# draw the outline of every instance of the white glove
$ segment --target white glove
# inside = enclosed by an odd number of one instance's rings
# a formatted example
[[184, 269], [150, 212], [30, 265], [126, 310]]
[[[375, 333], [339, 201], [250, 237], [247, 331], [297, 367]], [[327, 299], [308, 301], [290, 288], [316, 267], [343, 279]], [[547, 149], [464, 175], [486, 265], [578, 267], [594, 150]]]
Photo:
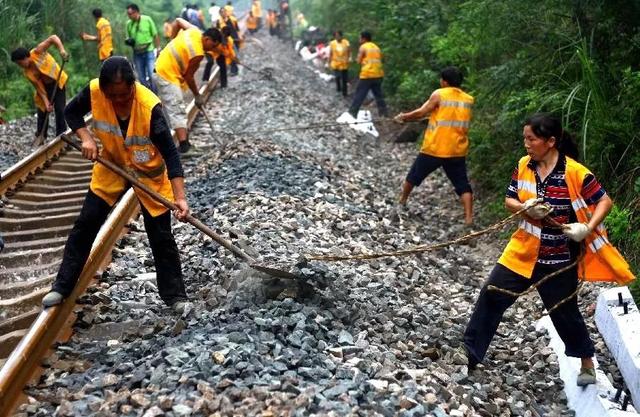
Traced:
[[588, 227], [585, 223], [570, 223], [563, 226], [562, 230], [564, 234], [572, 240], [577, 242], [581, 242], [591, 232]]
[[543, 204], [543, 198], [532, 198], [525, 201], [523, 207], [526, 211], [526, 215], [536, 220], [540, 220], [547, 216], [553, 209], [547, 204]]

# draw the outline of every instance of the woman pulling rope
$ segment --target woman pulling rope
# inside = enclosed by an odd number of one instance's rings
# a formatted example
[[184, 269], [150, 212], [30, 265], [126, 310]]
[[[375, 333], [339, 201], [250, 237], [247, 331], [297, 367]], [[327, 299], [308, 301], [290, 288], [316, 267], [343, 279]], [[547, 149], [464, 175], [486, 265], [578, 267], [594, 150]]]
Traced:
[[[575, 160], [579, 151], [570, 135], [563, 130], [559, 120], [547, 114], [536, 114], [526, 121], [523, 131], [525, 149], [528, 155], [520, 160], [514, 172], [506, 194], [505, 207], [513, 213], [524, 210], [520, 223], [481, 291], [464, 335], [464, 349], [470, 369], [482, 361], [505, 311], [515, 302], [518, 295], [534, 284], [564, 344], [566, 355], [581, 358], [582, 366], [576, 383], [580, 386], [596, 383], [596, 375], [592, 358], [595, 350], [577, 302], [578, 277], [590, 281], [609, 281], [624, 285], [635, 279], [628, 265], [616, 249], [609, 243], [603, 223], [612, 206], [612, 202], [591, 172]], [[537, 284], [542, 278], [554, 273], [553, 279]], [[551, 217], [551, 224], [543, 219]]]

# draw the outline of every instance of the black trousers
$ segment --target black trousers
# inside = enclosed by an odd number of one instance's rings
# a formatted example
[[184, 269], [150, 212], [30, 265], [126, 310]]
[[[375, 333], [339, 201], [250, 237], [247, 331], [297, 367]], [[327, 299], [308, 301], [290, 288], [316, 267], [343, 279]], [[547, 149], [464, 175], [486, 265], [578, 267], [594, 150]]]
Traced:
[[[81, 211], [71, 231], [65, 246], [63, 260], [52, 289], [66, 297], [71, 293], [89, 256], [90, 250], [100, 228], [107, 218], [111, 208], [105, 201], [89, 190], [87, 194]], [[154, 217], [141, 205], [145, 226], [155, 263], [159, 295], [166, 304], [170, 305], [178, 301], [187, 299], [182, 273], [178, 249], [171, 231], [171, 213], [168, 211], [161, 215]]]
[[[55, 135], [57, 136], [65, 132], [67, 128], [66, 122], [64, 116], [64, 110], [66, 103], [66, 87], [61, 89], [57, 87], [56, 83], [45, 84], [45, 89], [48, 99], [51, 101], [55, 90], [57, 90], [53, 103], [56, 125]], [[36, 136], [40, 135], [44, 127], [45, 121], [49, 114], [37, 108], [37, 123]], [[47, 138], [47, 132], [44, 132], [44, 138]]]
[[383, 78], [374, 78], [370, 79], [359, 79], [351, 106], [349, 112], [355, 117], [357, 117], [358, 112], [369, 91], [373, 93], [378, 109], [379, 116], [387, 116], [388, 112], [382, 90], [382, 84]]
[[[464, 334], [464, 344], [470, 355], [470, 362], [478, 363], [482, 361], [505, 311], [516, 301], [515, 297], [495, 291], [488, 291], [486, 286], [491, 285], [516, 292], [522, 292], [545, 276], [558, 269], [554, 267], [538, 265], [534, 268], [531, 280], [519, 275], [500, 264], [496, 264], [487, 281], [482, 288], [469, 323]], [[550, 313], [550, 317], [558, 333], [565, 345], [565, 355], [580, 358], [592, 357], [596, 353], [583, 318], [578, 308], [577, 297], [574, 297]], [[552, 278], [537, 288], [539, 294], [546, 308], [551, 308], [576, 290], [578, 281], [577, 270], [574, 268]]]
[[348, 70], [334, 70], [334, 75], [335, 75], [337, 91], [342, 93], [342, 95], [346, 97], [347, 96], [348, 76]]
[[[221, 54], [215, 61], [219, 68], [220, 73], [219, 77], [220, 83], [221, 88], [227, 88], [227, 69], [225, 57]], [[211, 72], [213, 65], [213, 59], [206, 53], [207, 60], [207, 64], [205, 66], [203, 73], [203, 81], [208, 81], [210, 77]]]

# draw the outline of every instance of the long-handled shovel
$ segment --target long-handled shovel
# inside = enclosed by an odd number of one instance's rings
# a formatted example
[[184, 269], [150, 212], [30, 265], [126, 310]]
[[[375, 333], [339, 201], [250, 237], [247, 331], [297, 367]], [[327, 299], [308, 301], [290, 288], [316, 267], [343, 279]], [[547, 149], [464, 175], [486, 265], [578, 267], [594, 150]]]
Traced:
[[[35, 139], [33, 143], [34, 146], [41, 146], [44, 142], [46, 133], [48, 129], [49, 117], [50, 113], [45, 110], [44, 115], [44, 120], [43, 127], [39, 135]], [[55, 99], [57, 92], [59, 88], [58, 85], [64, 69], [64, 67], [67, 61], [63, 59], [59, 74], [55, 82], [54, 90], [50, 101], [54, 107], [55, 105]]]
[[[212, 123], [205, 110], [204, 105], [200, 106], [196, 105], [200, 112], [203, 116], [208, 124], [212, 134], [216, 132]], [[221, 151], [222, 149], [223, 151], [226, 146], [226, 145], [225, 141], [221, 140], [220, 140], [216, 137], [214, 137], [215, 139], [221, 147]]]
[[[189, 214], [185, 220], [219, 244], [229, 250], [237, 257], [246, 262], [252, 268], [256, 270], [278, 278], [293, 279], [299, 278], [295, 274], [270, 266], [257, 263], [257, 261], [232, 243], [216, 233], [207, 226]], [[178, 209], [176, 205], [148, 187], [132, 176], [122, 168], [110, 161], [104, 159], [98, 155], [97, 161], [115, 173], [126, 179], [129, 183], [148, 194], [152, 198], [169, 209], [174, 210]], [[66, 135], [64, 133], [60, 138], [76, 149], [82, 151], [82, 147]]]

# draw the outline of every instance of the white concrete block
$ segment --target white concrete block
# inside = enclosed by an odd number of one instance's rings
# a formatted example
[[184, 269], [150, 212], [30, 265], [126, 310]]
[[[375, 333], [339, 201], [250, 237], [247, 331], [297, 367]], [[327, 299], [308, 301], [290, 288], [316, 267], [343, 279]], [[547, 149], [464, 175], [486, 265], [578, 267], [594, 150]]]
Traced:
[[604, 373], [598, 368], [598, 361], [594, 358], [596, 369], [597, 383], [586, 387], [578, 387], [576, 382], [581, 366], [581, 359], [566, 356], [564, 352], [565, 347], [553, 325], [548, 315], [540, 319], [536, 325], [537, 329], [547, 329], [550, 340], [549, 346], [552, 347], [558, 358], [560, 370], [560, 376], [564, 382], [564, 390], [568, 400], [568, 406], [576, 412], [576, 417], [624, 417], [639, 416], [630, 405], [625, 413], [621, 410], [621, 406], [613, 401], [616, 391]]
[[[634, 404], [640, 405], [640, 314], [627, 287], [620, 287], [603, 290], [598, 297], [595, 318], [596, 325], [615, 360], [629, 390]], [[619, 292], [623, 301], [628, 303], [628, 314], [625, 315], [623, 306], [619, 305]]]

